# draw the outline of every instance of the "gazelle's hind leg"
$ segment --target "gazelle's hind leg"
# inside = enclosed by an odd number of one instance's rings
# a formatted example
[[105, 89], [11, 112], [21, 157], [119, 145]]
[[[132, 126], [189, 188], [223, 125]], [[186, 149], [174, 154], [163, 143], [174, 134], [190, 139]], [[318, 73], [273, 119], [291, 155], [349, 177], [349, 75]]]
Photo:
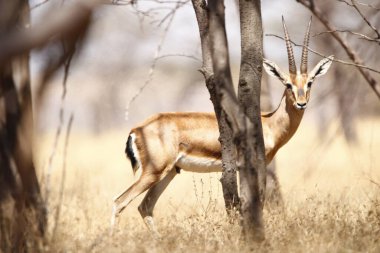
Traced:
[[150, 231], [157, 235], [159, 235], [156, 228], [154, 224], [153, 215], [153, 210], [156, 203], [159, 198], [168, 185], [173, 179], [176, 175], [177, 174], [176, 169], [173, 168], [165, 177], [151, 188], [148, 191], [146, 195], [141, 203], [138, 208], [139, 211], [146, 225]]
[[111, 223], [111, 235], [116, 222], [117, 218], [127, 205], [134, 199], [139, 195], [151, 187], [160, 180], [160, 176], [158, 175], [153, 174], [143, 173], [139, 179], [131, 186], [114, 200], [113, 213], [112, 212]]

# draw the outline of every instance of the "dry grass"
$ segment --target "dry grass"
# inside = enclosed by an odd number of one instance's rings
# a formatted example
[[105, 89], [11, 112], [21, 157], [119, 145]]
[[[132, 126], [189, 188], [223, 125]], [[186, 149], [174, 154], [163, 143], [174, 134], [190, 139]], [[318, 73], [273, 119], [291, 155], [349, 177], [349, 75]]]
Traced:
[[[270, 252], [380, 252], [380, 187], [369, 181], [380, 182], [380, 159], [377, 155], [380, 149], [379, 120], [369, 119], [359, 124], [361, 141], [354, 147], [348, 147], [340, 136], [335, 135], [334, 126], [325, 132], [328, 139], [331, 135], [331, 141], [320, 142], [319, 137], [314, 134], [312, 124], [304, 123], [295, 137], [278, 155], [278, 173], [285, 201], [285, 210], [265, 210], [266, 240], [262, 243], [242, 243], [237, 222], [229, 222], [223, 208], [222, 191], [218, 181], [219, 174], [202, 175], [182, 172], [171, 184], [158, 202], [155, 211], [156, 222], [163, 239], [159, 241], [152, 239], [137, 211], [141, 197], [134, 201], [122, 214], [118, 229], [113, 237], [109, 237], [109, 223], [113, 197], [130, 185], [134, 180], [130, 166], [123, 153], [127, 131], [110, 133], [100, 136], [92, 136], [76, 133], [71, 136], [64, 196], [56, 241], [52, 243], [49, 250], [53, 252], [249, 252], [255, 249]], [[62, 161], [62, 146], [56, 156], [54, 166], [50, 207], [50, 225], [54, 224], [53, 214], [56, 209], [59, 189]], [[42, 176], [53, 138], [47, 136], [39, 139], [39, 159], [37, 163]]]

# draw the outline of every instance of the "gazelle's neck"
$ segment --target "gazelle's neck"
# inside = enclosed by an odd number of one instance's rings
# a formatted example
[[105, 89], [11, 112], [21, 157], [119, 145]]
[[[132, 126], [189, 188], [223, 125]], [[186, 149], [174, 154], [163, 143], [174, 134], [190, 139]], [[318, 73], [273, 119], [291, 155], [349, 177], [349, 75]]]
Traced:
[[283, 96], [280, 104], [277, 109], [273, 112], [262, 116], [264, 136], [266, 150], [267, 164], [271, 161], [278, 150], [280, 148], [289, 141], [296, 131], [303, 117], [304, 111], [296, 109], [294, 105], [293, 106], [294, 101], [290, 90], [286, 89]]

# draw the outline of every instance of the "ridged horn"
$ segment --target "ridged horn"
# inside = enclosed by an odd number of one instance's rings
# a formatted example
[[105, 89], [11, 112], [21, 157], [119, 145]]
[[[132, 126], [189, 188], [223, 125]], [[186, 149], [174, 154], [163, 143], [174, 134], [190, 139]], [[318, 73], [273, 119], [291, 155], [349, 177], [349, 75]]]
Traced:
[[284, 29], [285, 39], [287, 49], [289, 66], [289, 72], [292, 74], [297, 74], [297, 71], [294, 56], [292, 46], [290, 42], [290, 40], [288, 32], [285, 24], [284, 17], [282, 17], [283, 29]]
[[312, 19], [312, 17], [311, 16], [308, 26], [304, 39], [302, 55], [301, 62], [301, 69], [300, 69], [302, 74], [307, 74], [308, 56], [308, 50], [310, 34], [310, 30]]

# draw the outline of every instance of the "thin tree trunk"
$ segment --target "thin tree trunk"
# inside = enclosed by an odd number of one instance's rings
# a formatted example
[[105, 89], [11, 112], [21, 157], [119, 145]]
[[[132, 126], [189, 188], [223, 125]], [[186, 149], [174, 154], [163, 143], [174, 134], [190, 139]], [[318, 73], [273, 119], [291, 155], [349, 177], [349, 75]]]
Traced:
[[209, 22], [209, 16], [206, 2], [203, 0], [192, 0], [193, 5], [197, 19], [200, 33], [202, 50], [203, 64], [201, 71], [205, 78], [206, 84], [210, 94], [210, 98], [213, 104], [217, 119], [220, 133], [219, 141], [221, 142], [222, 150], [222, 163], [223, 171], [221, 180], [226, 209], [228, 213], [235, 208], [239, 209], [239, 200], [237, 187], [236, 166], [236, 162], [233, 141], [231, 137], [232, 135], [232, 130], [227, 121], [225, 112], [222, 109], [220, 101], [217, 97], [217, 93], [214, 82], [212, 61], [210, 49]]
[[[264, 228], [262, 220], [262, 211], [265, 192], [265, 157], [260, 114], [260, 87], [262, 63], [262, 34], [260, 5], [259, 1], [248, 3], [248, 10], [247, 14], [244, 18], [243, 25], [251, 25], [252, 19], [248, 16], [257, 14], [254, 18], [256, 26], [259, 39], [252, 42], [246, 41], [246, 45], [242, 45], [243, 53], [248, 53], [242, 57], [248, 61], [243, 61], [244, 64], [256, 64], [250, 69], [246, 70], [248, 76], [239, 83], [247, 82], [247, 86], [252, 87], [252, 91], [257, 97], [252, 100], [245, 100], [246, 105], [241, 106], [234, 91], [229, 62], [228, 49], [225, 27], [224, 10], [224, 4], [222, 0], [211, 0], [208, 2], [209, 16], [206, 11], [207, 7], [206, 3], [193, 0], [194, 9], [197, 15], [197, 19], [200, 29], [204, 62], [212, 63], [213, 76], [208, 77], [206, 72], [207, 68], [203, 67], [203, 72], [207, 80], [212, 79], [213, 89], [216, 90], [211, 93], [211, 98], [215, 100], [215, 104], [222, 108], [222, 112], [226, 115], [226, 122], [232, 130], [232, 134], [229, 138], [234, 141], [236, 153], [236, 164], [240, 171], [243, 229], [247, 239], [264, 239]], [[242, 34], [245, 41], [251, 38], [246, 28], [242, 28]], [[246, 115], [247, 112], [252, 113], [251, 118]], [[254, 49], [255, 53], [251, 54], [249, 50]]]
[[238, 97], [241, 105], [244, 111], [245, 116], [249, 119], [250, 123], [247, 128], [247, 134], [249, 138], [247, 145], [248, 150], [245, 151], [245, 164], [246, 166], [239, 168], [240, 176], [241, 209], [245, 230], [249, 230], [248, 234], [260, 239], [264, 234], [264, 227], [262, 221], [262, 211], [265, 198], [266, 179], [265, 150], [262, 132], [260, 102], [263, 53], [263, 35], [261, 15], [261, 4], [260, 0], [255, 0], [249, 1], [239, 0], [240, 18], [242, 55], [238, 89]]
[[[0, 98], [2, 106], [0, 113], [1, 124], [0, 129], [0, 200], [0, 252], [35, 252], [41, 250], [41, 240], [45, 232], [46, 218], [45, 208], [42, 199], [32, 157], [32, 142], [33, 124], [30, 83], [29, 62], [29, 53], [13, 58], [0, 69]], [[0, 1], [0, 14], [2, 18], [0, 22], [0, 34], [4, 35], [16, 26], [23, 27], [29, 22], [29, 10], [28, 1]]]

